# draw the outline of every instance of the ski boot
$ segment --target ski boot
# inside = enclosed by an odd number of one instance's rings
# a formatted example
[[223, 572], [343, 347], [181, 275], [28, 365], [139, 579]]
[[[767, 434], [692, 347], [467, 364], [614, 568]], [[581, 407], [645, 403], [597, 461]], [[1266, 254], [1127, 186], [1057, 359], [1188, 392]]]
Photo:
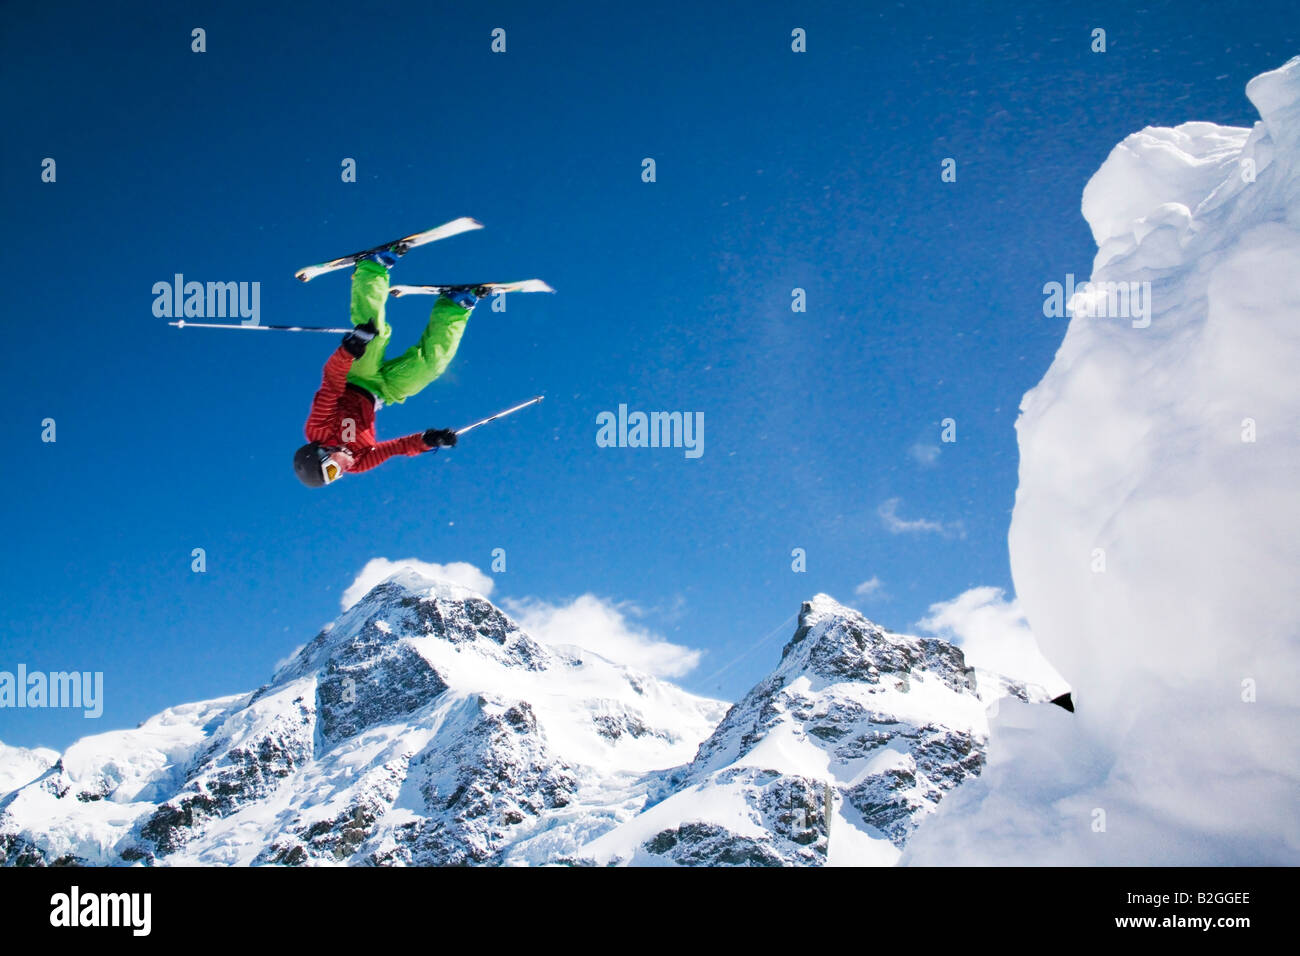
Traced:
[[409, 244], [404, 242], [396, 242], [384, 249], [368, 255], [363, 258], [382, 265], [387, 269], [391, 269], [397, 262], [410, 248]]
[[490, 290], [487, 286], [480, 285], [450, 286], [443, 291], [443, 295], [458, 306], [471, 311], [477, 304], [478, 300], [489, 294]]

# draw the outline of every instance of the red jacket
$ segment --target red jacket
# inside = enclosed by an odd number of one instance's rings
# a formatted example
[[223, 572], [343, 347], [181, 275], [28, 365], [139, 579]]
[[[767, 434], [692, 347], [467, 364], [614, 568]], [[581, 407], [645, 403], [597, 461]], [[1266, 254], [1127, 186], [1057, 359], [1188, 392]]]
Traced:
[[[353, 454], [352, 472], [369, 471], [397, 453], [412, 456], [429, 451], [421, 432], [378, 443], [374, 430], [374, 400], [355, 387], [347, 388], [347, 375], [355, 359], [341, 345], [329, 358], [324, 367], [322, 385], [315, 395], [305, 427], [306, 439], [328, 445], [345, 447]], [[343, 439], [345, 426], [349, 419], [352, 423], [350, 442]]]

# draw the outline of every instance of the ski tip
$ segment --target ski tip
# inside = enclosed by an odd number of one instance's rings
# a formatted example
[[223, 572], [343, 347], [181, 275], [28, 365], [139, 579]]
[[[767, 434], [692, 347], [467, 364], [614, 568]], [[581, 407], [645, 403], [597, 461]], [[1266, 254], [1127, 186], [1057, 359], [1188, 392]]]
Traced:
[[485, 228], [482, 223], [471, 217], [461, 217], [447, 223], [406, 236], [402, 241], [414, 242], [420, 245], [435, 239], [445, 238], [469, 231]]
[[183, 319], [175, 322], [169, 322], [168, 325], [173, 326], [179, 328], [185, 328], [185, 323]]

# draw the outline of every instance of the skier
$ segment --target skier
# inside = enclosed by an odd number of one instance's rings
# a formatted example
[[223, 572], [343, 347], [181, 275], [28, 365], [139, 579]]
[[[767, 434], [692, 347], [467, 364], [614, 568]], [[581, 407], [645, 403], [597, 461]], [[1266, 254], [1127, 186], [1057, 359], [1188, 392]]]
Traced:
[[385, 403], [399, 403], [417, 393], [443, 373], [455, 355], [471, 312], [486, 289], [479, 287], [455, 287], [440, 295], [433, 307], [428, 324], [419, 342], [394, 359], [384, 358], [391, 332], [383, 311], [389, 292], [389, 270], [407, 250], [402, 242], [359, 260], [352, 275], [351, 320], [354, 328], [325, 363], [321, 388], [316, 392], [304, 430], [308, 442], [294, 454], [294, 471], [307, 487], [321, 487], [347, 473], [372, 469], [397, 453], [410, 456], [457, 444], [457, 434], [449, 429], [430, 429], [380, 443], [374, 433], [374, 413]]

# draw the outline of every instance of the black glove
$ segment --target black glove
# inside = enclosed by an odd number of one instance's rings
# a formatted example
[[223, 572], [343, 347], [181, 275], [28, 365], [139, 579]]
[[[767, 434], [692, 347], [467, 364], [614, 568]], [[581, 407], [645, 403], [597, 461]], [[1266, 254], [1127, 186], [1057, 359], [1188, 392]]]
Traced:
[[377, 334], [377, 330], [373, 323], [368, 323], [357, 326], [342, 339], [342, 347], [355, 358], [361, 358], [370, 342]]
[[431, 448], [446, 447], [454, 447], [457, 443], [458, 438], [455, 432], [449, 429], [428, 429], [423, 434], [423, 439], [426, 445]]

